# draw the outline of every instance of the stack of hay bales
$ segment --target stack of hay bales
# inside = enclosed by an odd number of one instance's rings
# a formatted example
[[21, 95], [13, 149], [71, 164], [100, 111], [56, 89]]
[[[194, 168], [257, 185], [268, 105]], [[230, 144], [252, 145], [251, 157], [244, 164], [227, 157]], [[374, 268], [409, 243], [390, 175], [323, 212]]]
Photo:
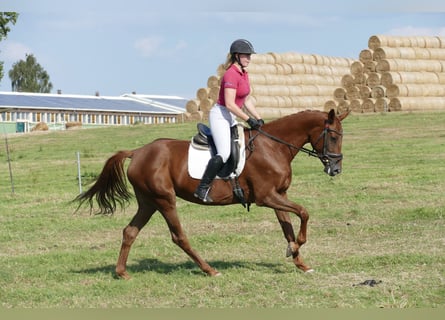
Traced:
[[325, 110], [335, 104], [339, 110], [345, 105], [349, 105], [350, 110], [357, 112], [409, 111], [445, 110], [445, 37], [411, 37], [374, 35], [368, 39], [368, 48], [361, 51], [359, 55], [359, 61], [354, 62], [351, 66], [350, 74], [344, 75], [342, 79], [342, 87], [334, 90], [334, 99], [329, 101], [325, 105]]
[[[275, 118], [290, 114], [307, 109], [323, 110], [326, 101], [332, 98], [332, 92], [341, 85], [341, 77], [350, 70], [353, 59], [324, 56], [313, 54], [292, 53], [272, 53], [252, 55], [252, 59], [248, 69], [251, 88], [251, 96], [254, 100], [257, 109], [264, 118]], [[201, 88], [197, 90], [196, 99], [189, 100], [186, 106], [186, 118], [193, 121], [207, 119], [209, 110], [217, 99], [220, 85], [220, 80], [224, 72], [224, 66], [220, 65], [217, 70], [217, 75], [209, 77], [207, 83], [207, 88]]]

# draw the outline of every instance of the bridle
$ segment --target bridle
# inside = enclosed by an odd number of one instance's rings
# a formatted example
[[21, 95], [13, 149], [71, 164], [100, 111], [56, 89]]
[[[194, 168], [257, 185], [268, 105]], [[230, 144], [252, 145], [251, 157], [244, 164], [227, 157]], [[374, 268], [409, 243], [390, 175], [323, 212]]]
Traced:
[[[267, 137], [272, 140], [285, 145], [292, 149], [297, 149], [295, 150], [301, 151], [311, 156], [319, 158], [324, 165], [327, 166], [332, 162], [336, 163], [341, 160], [342, 160], [343, 156], [341, 153], [332, 153], [328, 151], [328, 134], [332, 132], [340, 136], [343, 136], [343, 133], [336, 130], [330, 128], [328, 123], [326, 123], [324, 128], [320, 135], [316, 141], [313, 145], [317, 145], [322, 138], [323, 140], [323, 146], [322, 153], [317, 152], [314, 147], [311, 150], [304, 147], [298, 147], [281, 139], [270, 134], [260, 128], [256, 129], [258, 133], [263, 135]], [[259, 135], [254, 135], [256, 136], [250, 138], [248, 144], [249, 150], [253, 151], [253, 140]]]

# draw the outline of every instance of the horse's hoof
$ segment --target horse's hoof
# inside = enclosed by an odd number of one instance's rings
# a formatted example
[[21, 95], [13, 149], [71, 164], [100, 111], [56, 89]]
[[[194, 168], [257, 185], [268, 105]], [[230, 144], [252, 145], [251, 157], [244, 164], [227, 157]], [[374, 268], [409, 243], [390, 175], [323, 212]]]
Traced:
[[311, 274], [314, 273], [314, 269], [311, 268], [307, 270], [303, 273], [307, 274]]
[[131, 279], [131, 276], [126, 272], [122, 272], [124, 273], [116, 274], [116, 276], [118, 279], [129, 280]]

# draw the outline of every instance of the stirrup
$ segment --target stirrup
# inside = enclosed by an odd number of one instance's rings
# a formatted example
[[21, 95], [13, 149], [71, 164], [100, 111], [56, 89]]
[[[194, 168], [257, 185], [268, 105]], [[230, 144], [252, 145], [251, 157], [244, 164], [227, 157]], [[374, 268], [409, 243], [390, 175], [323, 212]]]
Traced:
[[203, 187], [198, 187], [194, 193], [194, 196], [199, 199], [203, 201], [205, 203], [209, 203], [213, 202], [209, 195], [211, 187], [207, 187], [201, 188]]

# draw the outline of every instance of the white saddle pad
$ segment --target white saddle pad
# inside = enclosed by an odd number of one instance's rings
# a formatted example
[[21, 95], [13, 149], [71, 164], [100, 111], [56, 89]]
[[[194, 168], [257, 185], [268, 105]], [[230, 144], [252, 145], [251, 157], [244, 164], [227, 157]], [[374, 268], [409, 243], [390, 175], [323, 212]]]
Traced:
[[[195, 179], [201, 179], [203, 175], [207, 165], [211, 157], [211, 153], [210, 150], [203, 150], [195, 148], [191, 142], [190, 144], [188, 154], [188, 171], [190, 176]], [[238, 138], [238, 142], [240, 147], [240, 158], [237, 167], [235, 171], [237, 175], [241, 174], [245, 164], [245, 154], [244, 131], [244, 126], [240, 124], [237, 125], [239, 140]], [[219, 176], [215, 178], [220, 178]]]

